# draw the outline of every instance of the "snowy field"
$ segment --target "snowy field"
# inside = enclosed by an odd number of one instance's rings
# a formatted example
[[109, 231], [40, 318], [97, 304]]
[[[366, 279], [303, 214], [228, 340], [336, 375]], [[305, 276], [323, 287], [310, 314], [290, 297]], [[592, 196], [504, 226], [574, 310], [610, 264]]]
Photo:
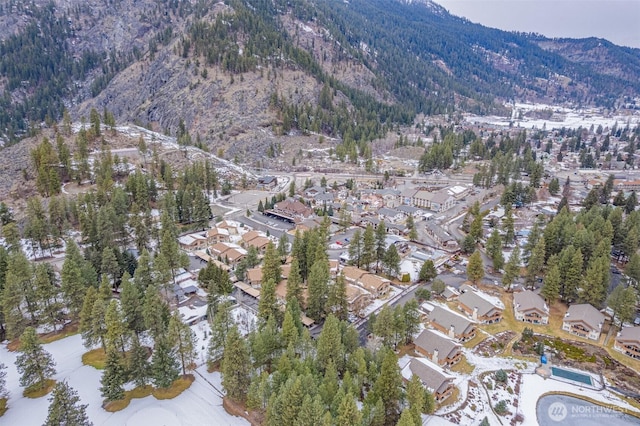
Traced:
[[[205, 366], [199, 367], [194, 374], [196, 379], [188, 389], [174, 399], [158, 401], [152, 396], [140, 399], [133, 399], [128, 407], [116, 413], [110, 413], [102, 409], [102, 398], [99, 391], [101, 371], [82, 364], [81, 357], [86, 352], [79, 334], [45, 345], [44, 349], [51, 353], [56, 363], [57, 374], [54, 378], [59, 381], [64, 380], [77, 391], [83, 404], [88, 404], [87, 415], [95, 426], [110, 425], [116, 426], [129, 425], [135, 426], [148, 425], [160, 426], [213, 425], [249, 425], [245, 419], [228, 415], [222, 406], [220, 373], [208, 373]], [[0, 349], [0, 362], [7, 364], [7, 388], [9, 392], [8, 410], [0, 419], [0, 425], [18, 425], [23, 426], [42, 425], [47, 415], [49, 395], [34, 400], [22, 397], [23, 388], [19, 385], [19, 376], [14, 365], [17, 353], [8, 352], [4, 344]]]

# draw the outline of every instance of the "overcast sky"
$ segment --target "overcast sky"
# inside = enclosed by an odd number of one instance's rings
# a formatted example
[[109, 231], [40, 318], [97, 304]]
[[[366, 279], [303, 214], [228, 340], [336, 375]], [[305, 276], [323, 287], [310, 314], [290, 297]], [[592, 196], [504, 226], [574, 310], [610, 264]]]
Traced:
[[584, 38], [593, 36], [606, 39], [616, 44], [640, 48], [640, 0], [433, 0], [454, 15], [465, 17], [471, 21], [487, 26], [511, 31], [534, 32], [550, 37]]

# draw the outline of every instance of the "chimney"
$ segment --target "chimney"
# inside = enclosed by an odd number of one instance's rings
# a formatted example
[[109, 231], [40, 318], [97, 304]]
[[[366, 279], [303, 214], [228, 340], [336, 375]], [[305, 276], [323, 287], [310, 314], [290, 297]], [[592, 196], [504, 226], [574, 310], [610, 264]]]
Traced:
[[432, 357], [432, 361], [437, 364], [439, 364], [438, 357], [439, 353], [437, 349], [434, 349]]
[[455, 338], [455, 328], [452, 324], [449, 329], [448, 336], [451, 338]]
[[478, 308], [476, 307], [474, 307], [472, 316], [473, 320], [478, 320]]

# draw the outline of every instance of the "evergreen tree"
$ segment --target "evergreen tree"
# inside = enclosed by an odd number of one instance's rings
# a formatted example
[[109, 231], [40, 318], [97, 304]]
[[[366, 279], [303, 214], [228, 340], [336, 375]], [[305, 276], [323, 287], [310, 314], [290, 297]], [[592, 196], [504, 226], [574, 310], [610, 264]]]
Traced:
[[208, 344], [207, 359], [207, 363], [211, 366], [220, 360], [224, 352], [224, 347], [228, 331], [233, 323], [230, 312], [231, 304], [224, 302], [217, 306], [211, 325], [211, 337]]
[[20, 381], [20, 385], [32, 389], [41, 389], [52, 376], [56, 374], [55, 365], [52, 356], [42, 348], [42, 345], [34, 328], [28, 326], [20, 337], [20, 354], [17, 356], [15, 364], [19, 374], [21, 374]]
[[107, 348], [105, 338], [107, 330], [105, 322], [106, 306], [106, 302], [98, 297], [95, 301], [91, 313], [91, 336], [92, 340], [90, 340], [92, 346], [99, 342], [106, 352]]
[[349, 262], [350, 265], [353, 265], [359, 268], [362, 264], [362, 254], [363, 250], [362, 243], [362, 235], [360, 229], [356, 229], [353, 235], [348, 248]]
[[150, 370], [150, 365], [148, 360], [149, 356], [149, 353], [147, 349], [139, 343], [138, 339], [133, 339], [128, 365], [128, 373], [129, 377], [137, 387], [142, 387], [147, 385], [151, 377]]
[[561, 280], [560, 268], [557, 261], [553, 261], [552, 262], [550, 258], [549, 268], [544, 278], [544, 282], [540, 293], [547, 301], [550, 305], [558, 298], [560, 294]]
[[148, 287], [145, 293], [143, 308], [143, 313], [145, 328], [150, 332], [154, 339], [157, 339], [165, 333], [169, 314], [169, 310], [167, 305], [162, 299], [156, 287], [153, 285]]
[[420, 424], [422, 423], [416, 423], [414, 416], [413, 410], [409, 409], [405, 409], [401, 414], [401, 415], [396, 425], [397, 426], [415, 426]]
[[370, 223], [365, 229], [362, 238], [362, 246], [361, 263], [367, 271], [370, 270], [371, 265], [376, 259], [376, 248], [375, 233], [372, 225]]
[[120, 296], [121, 307], [126, 324], [128, 329], [133, 332], [138, 336], [145, 329], [143, 311], [143, 296], [138, 286], [134, 283], [127, 271], [122, 278]]
[[73, 240], [68, 240], [66, 244], [66, 254], [61, 273], [61, 288], [66, 306], [68, 307], [70, 316], [77, 319], [83, 306], [85, 293], [90, 285], [95, 285], [95, 282], [86, 282], [92, 278], [90, 272], [90, 266], [86, 265], [77, 246]]
[[271, 316], [277, 323], [281, 323], [281, 312], [279, 308], [277, 298], [276, 300], [275, 285], [273, 279], [270, 279], [262, 284], [261, 289], [260, 297], [258, 305], [258, 317], [265, 323]]
[[635, 190], [631, 192], [631, 194], [627, 198], [626, 203], [624, 209], [626, 214], [629, 214], [634, 211], [637, 206], [638, 202], [637, 196]]
[[294, 301], [301, 304], [302, 298], [302, 282], [300, 274], [298, 260], [294, 257], [291, 264], [289, 275], [287, 279], [286, 294], [286, 303], [289, 304]]
[[503, 225], [504, 237], [505, 245], [510, 246], [514, 244], [515, 240], [514, 220], [512, 210], [513, 209], [509, 208], [506, 213], [506, 215], [503, 220]]
[[468, 279], [477, 285], [480, 280], [484, 277], [484, 267], [482, 259], [480, 252], [477, 250], [470, 256], [466, 271]]
[[637, 302], [637, 291], [631, 286], [626, 287], [620, 283], [609, 296], [606, 304], [613, 310], [614, 318], [619, 322], [620, 328], [626, 322], [633, 320], [635, 313], [635, 306]]
[[194, 333], [189, 326], [184, 323], [180, 317], [178, 311], [176, 310], [169, 321], [168, 334], [168, 338], [177, 354], [180, 360], [183, 375], [185, 375], [187, 370], [191, 370], [196, 360], [196, 347], [197, 341]]
[[327, 302], [327, 312], [332, 313], [340, 320], [348, 320], [348, 308], [346, 286], [346, 281], [343, 273], [340, 273], [333, 284], [329, 286]]
[[533, 250], [529, 259], [526, 271], [525, 278], [525, 285], [530, 288], [534, 288], [536, 282], [537, 276], [541, 275], [543, 271], [545, 258], [545, 242], [544, 238], [540, 238]]
[[395, 340], [396, 330], [394, 320], [393, 309], [388, 305], [384, 305], [376, 317], [372, 329], [375, 335], [381, 338], [383, 344], [387, 347], [391, 347], [395, 345]]
[[446, 288], [446, 285], [443, 280], [437, 279], [433, 281], [432, 288], [431, 288], [433, 293], [440, 295], [444, 292]]
[[63, 381], [56, 384], [53, 390], [52, 395], [49, 399], [50, 404], [48, 410], [48, 414], [43, 426], [92, 426], [93, 424], [88, 418], [86, 412], [87, 404], [80, 404], [80, 399], [76, 391]]
[[304, 398], [296, 420], [293, 426], [323, 426], [323, 416], [325, 412], [322, 401], [319, 395], [312, 397], [311, 395], [307, 394]]
[[401, 318], [404, 322], [404, 328], [403, 326], [404, 334], [404, 343], [408, 344], [412, 342], [415, 335], [419, 333], [421, 321], [418, 303], [415, 299], [411, 299], [402, 306], [402, 313]]
[[629, 262], [626, 264], [624, 272], [632, 281], [636, 286], [640, 281], [640, 254], [634, 253], [630, 258]]
[[513, 249], [507, 262], [502, 280], [503, 284], [506, 288], [509, 292], [514, 281], [519, 277], [520, 273], [520, 248], [516, 245]]
[[120, 309], [120, 303], [114, 299], [109, 303], [105, 313], [104, 320], [105, 327], [106, 329], [104, 337], [105, 343], [108, 349], [111, 348], [121, 351], [123, 355], [126, 353], [126, 345], [129, 339], [130, 332], [127, 327], [122, 313]]
[[419, 280], [425, 282], [433, 280], [437, 275], [437, 271], [434, 264], [432, 260], [428, 259], [428, 260], [424, 261], [421, 267], [419, 274]]
[[138, 260], [138, 266], [135, 271], [133, 278], [136, 285], [141, 292], [145, 292], [148, 287], [153, 284], [152, 271], [152, 266], [151, 257], [149, 253], [146, 249], [143, 249]]
[[56, 332], [58, 322], [62, 313], [62, 303], [58, 300], [59, 290], [52, 280], [53, 272], [49, 264], [37, 264], [35, 268], [35, 274], [34, 283], [36, 292], [36, 296], [39, 302], [40, 312], [42, 319], [42, 323], [50, 325]]
[[326, 303], [328, 294], [329, 268], [328, 262], [324, 259], [320, 259], [315, 263], [314, 263], [309, 274], [308, 283], [308, 290], [309, 294], [308, 298], [307, 315], [316, 321], [320, 321], [324, 316], [326, 312]]
[[606, 257], [592, 259], [585, 273], [582, 287], [579, 292], [579, 300], [583, 303], [587, 303], [591, 304], [597, 308], [601, 307], [606, 298], [606, 294], [609, 284], [610, 276], [608, 256]]
[[355, 398], [350, 394], [346, 394], [342, 399], [339, 406], [338, 411], [338, 415], [336, 421], [336, 426], [347, 426], [358, 425], [362, 422], [362, 417], [360, 412], [356, 404]]
[[273, 243], [269, 242], [266, 248], [265, 253], [263, 260], [262, 273], [262, 281], [266, 283], [270, 280], [272, 280], [275, 286], [280, 282], [282, 278], [281, 265], [280, 259]]
[[411, 241], [415, 241], [418, 239], [418, 235], [414, 220], [412, 215], [408, 215], [406, 222], [406, 227], [408, 230], [408, 236]]
[[316, 361], [320, 370], [325, 371], [330, 363], [333, 363], [340, 371], [342, 367], [344, 356], [344, 347], [342, 341], [342, 336], [340, 328], [340, 322], [335, 316], [330, 314], [327, 318], [319, 337], [318, 337]]
[[293, 318], [292, 309], [286, 309], [283, 322], [282, 331], [282, 336], [284, 340], [284, 346], [288, 348], [293, 347], [297, 344], [299, 337], [299, 329], [297, 328], [295, 320]]
[[401, 385], [402, 387], [402, 378], [395, 354], [391, 350], [387, 350], [382, 362], [380, 373], [373, 386], [373, 394], [382, 400], [385, 416], [387, 422], [395, 422], [399, 414], [399, 406], [402, 394]]
[[548, 188], [549, 192], [552, 196], [557, 196], [560, 191], [560, 186], [558, 178], [552, 178], [549, 184]]
[[6, 385], [6, 379], [7, 371], [6, 373], [7, 368], [5, 364], [4, 363], [0, 363], [0, 400], [5, 399], [5, 401], [8, 396], [8, 393]]
[[494, 229], [487, 241], [486, 248], [487, 253], [491, 259], [493, 263], [493, 267], [494, 271], [499, 271], [503, 268], [504, 264], [504, 258], [502, 252], [502, 240], [497, 229]]
[[82, 309], [80, 313], [80, 319], [79, 330], [81, 334], [84, 346], [88, 348], [92, 347], [96, 342], [93, 334], [92, 315], [93, 307], [98, 297], [95, 287], [89, 287], [85, 295]]
[[237, 327], [233, 326], [229, 331], [225, 343], [225, 349], [221, 364], [222, 383], [228, 397], [235, 401], [242, 402], [246, 399], [247, 392], [250, 384], [250, 370], [251, 372], [249, 352], [245, 342], [238, 331]]
[[395, 245], [391, 244], [388, 248], [385, 254], [383, 261], [383, 265], [385, 270], [388, 275], [394, 277], [398, 275], [400, 271], [400, 262], [401, 260]]
[[380, 272], [380, 264], [382, 261], [386, 252], [386, 236], [387, 234], [385, 220], [381, 220], [377, 227], [375, 231], [375, 242], [376, 264], [376, 273]]
[[125, 395], [123, 386], [126, 381], [126, 373], [122, 363], [122, 358], [115, 348], [110, 348], [107, 352], [106, 364], [101, 379], [101, 384], [100, 391], [103, 398], [107, 401], [114, 401], [123, 399]]
[[421, 382], [417, 375], [412, 375], [411, 380], [407, 383], [406, 388], [407, 399], [409, 404], [409, 411], [413, 420], [415, 425], [422, 425], [422, 418], [421, 416], [424, 409], [425, 401], [425, 393]]
[[155, 386], [159, 388], [168, 388], [179, 376], [179, 364], [175, 357], [175, 353], [168, 338], [162, 336], [156, 340], [155, 350], [153, 356], [151, 365], [152, 379]]
[[581, 249], [572, 250], [572, 256], [565, 260], [565, 256], [561, 256], [561, 272], [564, 272], [563, 283], [564, 285], [561, 290], [562, 299], [568, 302], [576, 300], [578, 293], [578, 289], [583, 277], [583, 258]]

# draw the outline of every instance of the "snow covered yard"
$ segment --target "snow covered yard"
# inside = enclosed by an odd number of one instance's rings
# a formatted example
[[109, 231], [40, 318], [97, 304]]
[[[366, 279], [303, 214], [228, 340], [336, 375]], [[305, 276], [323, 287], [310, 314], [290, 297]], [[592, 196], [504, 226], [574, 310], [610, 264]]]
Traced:
[[[57, 374], [54, 378], [59, 381], [66, 380], [70, 386], [76, 390], [83, 404], [88, 404], [87, 415], [96, 426], [109, 425], [119, 426], [126, 425], [164, 425], [168, 426], [189, 425], [249, 425], [245, 419], [228, 415], [222, 406], [220, 373], [207, 373], [206, 366], [199, 367], [194, 374], [196, 379], [190, 387], [176, 398], [160, 401], [151, 396], [140, 399], [133, 399], [128, 407], [118, 412], [110, 413], [102, 409], [102, 398], [99, 392], [101, 372], [93, 368], [82, 364], [81, 357], [86, 350], [82, 344], [81, 335], [76, 335], [42, 346], [51, 353], [56, 363]], [[9, 392], [8, 409], [4, 416], [0, 418], [0, 425], [20, 425], [24, 426], [41, 425], [46, 418], [49, 402], [49, 395], [38, 399], [29, 399], [22, 396], [23, 389], [19, 384], [19, 376], [15, 367], [16, 353], [10, 352], [3, 345], [0, 349], [0, 362], [7, 365], [7, 388]]]

